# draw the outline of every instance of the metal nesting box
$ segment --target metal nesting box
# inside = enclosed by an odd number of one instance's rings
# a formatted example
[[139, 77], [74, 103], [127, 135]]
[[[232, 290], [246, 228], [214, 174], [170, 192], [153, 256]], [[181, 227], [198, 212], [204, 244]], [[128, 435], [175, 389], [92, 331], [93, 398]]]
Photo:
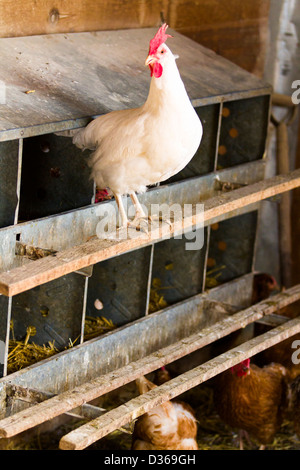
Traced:
[[[184, 239], [167, 238], [155, 231], [147, 237], [118, 242], [93, 239], [99, 218], [97, 206], [108, 207], [111, 201], [94, 204], [95, 191], [86, 162], [87, 153], [82, 154], [62, 132], [86, 125], [92, 117], [114, 110], [139, 106], [146, 100], [150, 78], [144, 66], [149, 40], [155, 33], [154, 29], [65, 34], [5, 39], [0, 40], [1, 57], [0, 79], [6, 86], [6, 104], [0, 105], [0, 269], [0, 339], [5, 345], [2, 373], [6, 376], [10, 320], [14, 321], [14, 336], [24, 337], [28, 324], [36, 327], [35, 343], [40, 345], [52, 340], [62, 350], [79, 335], [81, 344], [40, 363], [1, 379], [3, 414], [7, 412], [5, 403], [7, 382], [53, 393], [59, 393], [153, 353], [223, 318], [225, 312], [219, 310], [214, 302], [224, 302], [239, 310], [250, 306], [260, 200], [299, 185], [298, 172], [288, 181], [279, 177], [264, 186], [265, 150], [269, 117], [271, 88], [259, 79], [173, 30], [169, 48], [179, 56], [178, 67], [191, 100], [203, 123], [204, 135], [200, 148], [188, 166], [170, 180], [148, 191], [140, 199], [146, 206], [156, 202], [204, 204], [204, 247], [200, 250], [186, 251]], [[100, 314], [114, 322], [120, 328], [101, 337], [84, 342], [84, 323], [86, 315], [95, 316]], [[152, 280], [159, 278], [168, 307], [148, 316]], [[50, 250], [49, 256], [34, 260], [18, 251], [24, 245]], [[195, 219], [185, 221], [187, 231], [193, 231]], [[95, 307], [96, 298], [103, 303], [100, 313]]]

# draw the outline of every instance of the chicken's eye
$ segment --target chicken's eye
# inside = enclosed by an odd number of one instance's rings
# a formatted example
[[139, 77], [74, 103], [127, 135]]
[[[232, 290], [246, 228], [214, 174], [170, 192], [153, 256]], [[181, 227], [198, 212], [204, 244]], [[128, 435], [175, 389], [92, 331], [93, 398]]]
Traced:
[[166, 50], [161, 50], [161, 54], [163, 54], [165, 51]]

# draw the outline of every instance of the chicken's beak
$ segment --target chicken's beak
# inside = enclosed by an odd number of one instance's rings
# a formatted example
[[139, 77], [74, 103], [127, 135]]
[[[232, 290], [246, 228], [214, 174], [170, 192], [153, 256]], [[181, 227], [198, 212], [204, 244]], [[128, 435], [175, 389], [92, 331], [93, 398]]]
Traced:
[[149, 54], [145, 62], [145, 66], [148, 66], [157, 60], [157, 58], [153, 55], [151, 55]]

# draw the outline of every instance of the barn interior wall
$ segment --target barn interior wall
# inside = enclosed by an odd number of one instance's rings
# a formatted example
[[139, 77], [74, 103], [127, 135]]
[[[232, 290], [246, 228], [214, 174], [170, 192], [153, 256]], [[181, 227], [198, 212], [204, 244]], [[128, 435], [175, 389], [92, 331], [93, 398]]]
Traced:
[[[295, 90], [291, 85], [300, 78], [300, 49], [299, 45], [300, 31], [300, 0], [285, 0], [281, 2], [271, 0], [269, 14], [269, 33], [267, 51], [265, 59], [264, 79], [273, 86], [274, 92], [291, 96]], [[269, 202], [262, 203], [260, 232], [258, 238], [256, 270], [271, 272], [280, 282], [280, 265], [278, 241], [278, 204]], [[291, 200], [292, 208], [291, 216], [292, 248], [292, 284], [297, 283], [300, 279], [298, 266], [300, 261], [299, 252], [300, 220], [299, 213], [299, 203], [300, 197], [299, 190], [297, 189], [292, 192]], [[299, 154], [300, 148], [299, 116], [288, 128], [290, 167], [290, 171], [299, 168], [300, 162]], [[270, 177], [276, 174], [276, 139], [274, 126], [270, 125], [268, 152], [266, 171], [266, 177]], [[283, 119], [287, 114], [286, 108], [273, 107], [274, 116], [279, 120]], [[271, 232], [269, 226], [275, 227]]]

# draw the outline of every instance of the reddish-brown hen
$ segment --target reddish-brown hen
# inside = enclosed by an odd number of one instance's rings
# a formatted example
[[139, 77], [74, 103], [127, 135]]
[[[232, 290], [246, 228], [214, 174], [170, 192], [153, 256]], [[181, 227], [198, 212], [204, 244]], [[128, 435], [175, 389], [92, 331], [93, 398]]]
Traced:
[[293, 422], [294, 428], [295, 431], [299, 438], [300, 438], [300, 375], [298, 375], [293, 381], [290, 385], [290, 415]]
[[[196, 420], [192, 409], [188, 404], [173, 400], [175, 401], [168, 401], [146, 413], [137, 419], [134, 428], [132, 446], [132, 450], [198, 450], [198, 446], [196, 441], [197, 427]], [[157, 386], [144, 377], [142, 377], [137, 380], [138, 389], [141, 394], [153, 389]]]
[[[265, 365], [273, 362], [281, 364], [287, 368], [289, 379], [293, 380], [296, 376], [300, 374], [300, 365], [299, 361], [292, 360], [297, 354], [296, 348], [299, 348], [300, 342], [300, 335], [299, 333], [267, 349], [256, 356], [256, 359], [260, 365]], [[266, 273], [259, 273], [254, 276], [253, 281], [252, 303], [257, 303], [268, 298], [273, 294], [279, 292], [279, 287], [274, 277]], [[276, 313], [279, 315], [287, 317], [290, 319], [296, 318], [300, 313], [300, 302], [298, 301], [281, 308]]]
[[280, 291], [279, 287], [275, 278], [267, 273], [258, 273], [253, 276], [252, 297], [252, 304], [255, 304], [261, 301], [267, 299], [271, 295]]
[[298, 353], [300, 345], [300, 334], [297, 334], [275, 345], [261, 353], [259, 357], [261, 362], [264, 364], [271, 362], [275, 362], [280, 364], [284, 366], [287, 370], [288, 374], [287, 375], [288, 380], [292, 381], [294, 379], [300, 374], [300, 353]]
[[160, 385], [170, 380], [171, 378], [171, 376], [168, 370], [163, 366], [161, 368], [156, 371], [154, 381], [156, 385]]
[[[281, 364], [270, 364], [262, 368], [252, 365], [248, 359], [233, 367], [220, 375], [217, 379], [214, 392], [214, 400], [217, 412], [223, 421], [232, 427], [245, 432], [257, 440], [261, 447], [272, 442], [276, 433], [279, 429], [282, 421], [282, 414], [286, 398], [286, 384], [285, 379], [287, 371]], [[240, 441], [240, 448], [242, 448], [242, 441]]]

